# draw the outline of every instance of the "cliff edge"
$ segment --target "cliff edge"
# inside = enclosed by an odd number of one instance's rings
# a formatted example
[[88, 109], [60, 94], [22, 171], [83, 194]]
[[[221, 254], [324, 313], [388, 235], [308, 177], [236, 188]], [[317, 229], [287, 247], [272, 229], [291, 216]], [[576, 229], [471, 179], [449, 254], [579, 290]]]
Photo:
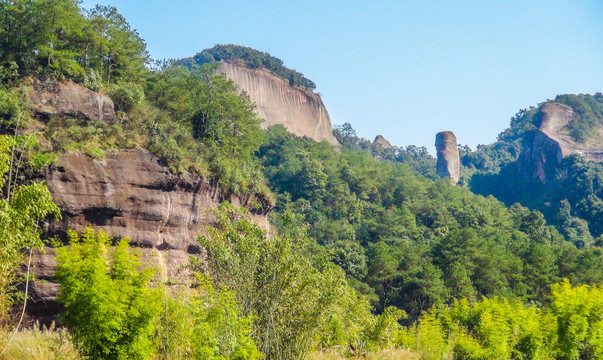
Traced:
[[554, 168], [561, 163], [562, 159], [568, 156], [576, 154], [590, 161], [603, 161], [603, 126], [600, 126], [595, 135], [583, 142], [576, 141], [570, 134], [567, 126], [575, 116], [573, 109], [569, 106], [553, 102], [549, 102], [542, 105], [539, 112], [540, 123], [531, 140], [525, 148], [520, 160], [520, 165], [525, 175], [531, 175], [545, 184], [549, 177], [554, 176]]
[[221, 61], [217, 72], [224, 75], [230, 79], [249, 95], [250, 99], [256, 104], [256, 113], [263, 120], [262, 127], [267, 128], [272, 125], [282, 124], [292, 133], [298, 136], [306, 136], [317, 141], [326, 141], [335, 146], [340, 145], [332, 133], [332, 126], [328, 112], [319, 95], [308, 89], [291, 85], [287, 81], [265, 69], [260, 68], [252, 69], [245, 65], [229, 61]]

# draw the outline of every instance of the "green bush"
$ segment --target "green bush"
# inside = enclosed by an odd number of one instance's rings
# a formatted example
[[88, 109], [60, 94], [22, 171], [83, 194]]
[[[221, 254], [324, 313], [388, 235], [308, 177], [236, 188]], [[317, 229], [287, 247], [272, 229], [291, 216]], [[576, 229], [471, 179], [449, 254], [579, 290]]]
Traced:
[[113, 100], [116, 106], [117, 110], [125, 112], [129, 112], [132, 110], [143, 101], [145, 96], [143, 88], [139, 85], [135, 83], [119, 83], [109, 87], [108, 92], [109, 97]]
[[23, 249], [41, 249], [43, 245], [39, 223], [52, 214], [58, 219], [60, 212], [45, 184], [41, 182], [33, 182], [29, 184], [18, 184], [15, 180], [20, 169], [16, 168], [13, 154], [18, 151], [23, 152], [29, 145], [29, 138], [25, 136], [14, 137], [0, 134], [0, 188], [5, 191], [0, 194], [0, 320], [4, 320], [8, 310], [21, 293], [15, 286], [17, 282], [16, 271], [23, 262], [24, 254]]
[[207, 249], [209, 268], [215, 283], [232, 291], [242, 314], [253, 318], [252, 326], [254, 337], [263, 353], [271, 359], [298, 359], [317, 347], [354, 344], [357, 348], [377, 349], [388, 346], [399, 326], [396, 321], [403, 316], [403, 312], [391, 308], [378, 317], [371, 315], [369, 302], [366, 297], [360, 296], [347, 284], [342, 270], [325, 259], [317, 259], [314, 264], [307, 255], [308, 240], [303, 232], [298, 230], [287, 233], [283, 237], [269, 236], [258, 226], [232, 210], [223, 209], [214, 213], [218, 221], [218, 228], [208, 228], [209, 236], [200, 237], [201, 244]]
[[6, 120], [10, 120], [19, 116], [22, 110], [22, 101], [19, 94], [13, 90], [6, 90], [0, 89], [0, 119]]
[[211, 280], [202, 275], [197, 275], [197, 281], [194, 290], [182, 291], [167, 299], [158, 324], [157, 341], [160, 358], [172, 360], [183, 359], [222, 360], [234, 360], [259, 359], [263, 356], [257, 349], [251, 336], [250, 318], [241, 316], [232, 292], [224, 290], [220, 291], [216, 290]]
[[97, 234], [90, 228], [86, 228], [81, 237], [74, 232], [70, 232], [70, 247], [62, 246], [57, 249], [57, 259], [56, 276], [60, 286], [60, 293], [58, 300], [64, 307], [63, 319], [83, 355], [93, 358], [112, 359], [150, 359], [154, 352], [152, 337], [154, 333], [154, 322], [161, 308], [161, 293], [156, 289], [150, 288], [149, 283], [153, 275], [153, 269], [149, 268], [139, 271], [140, 263], [128, 247], [127, 239], [121, 240], [113, 249], [109, 246], [111, 241], [110, 237], [101, 231]]
[[557, 359], [561, 360], [580, 359], [601, 359], [603, 355], [603, 287], [592, 287], [585, 285], [572, 288], [568, 280], [553, 286], [549, 304], [542, 308], [523, 304], [521, 301], [508, 301], [504, 299], [485, 299], [472, 305], [466, 300], [457, 301], [451, 308], [434, 309], [422, 315], [415, 325], [404, 329], [398, 337], [398, 345], [408, 347], [422, 353], [424, 359], [435, 359], [448, 358], [473, 360], [492, 359]]

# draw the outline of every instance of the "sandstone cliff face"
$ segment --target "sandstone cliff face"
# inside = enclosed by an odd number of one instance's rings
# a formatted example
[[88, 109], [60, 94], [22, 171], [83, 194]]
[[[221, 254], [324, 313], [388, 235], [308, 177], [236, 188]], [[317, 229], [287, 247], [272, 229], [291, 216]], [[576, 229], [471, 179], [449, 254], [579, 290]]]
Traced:
[[332, 133], [332, 127], [329, 115], [320, 97], [312, 91], [292, 86], [286, 81], [264, 69], [251, 69], [246, 66], [222, 61], [217, 71], [230, 79], [249, 95], [250, 99], [257, 105], [256, 111], [259, 117], [264, 120], [262, 127], [266, 128], [272, 125], [282, 124], [292, 133], [298, 136], [307, 136], [317, 141], [325, 140], [335, 146], [340, 145]]
[[535, 132], [531, 143], [525, 147], [520, 159], [520, 167], [525, 175], [532, 176], [539, 179], [542, 183], [546, 183], [548, 177], [554, 176], [554, 168], [567, 156], [577, 154], [590, 161], [603, 161], [603, 128], [599, 129], [598, 134], [585, 142], [577, 142], [569, 135], [569, 131], [565, 128], [574, 116], [573, 110], [568, 106], [556, 103], [546, 103], [540, 107], [540, 114], [541, 121], [538, 128]]
[[114, 103], [109, 97], [103, 94], [97, 93], [71, 82], [44, 83], [36, 81], [33, 86], [33, 90], [29, 94], [29, 98], [34, 116], [46, 120], [53, 116], [65, 116], [82, 117], [92, 120], [105, 121], [109, 122], [115, 119]]
[[[163, 277], [185, 281], [186, 275], [178, 273], [179, 268], [188, 262], [189, 255], [203, 253], [195, 238], [204, 226], [212, 223], [212, 218], [206, 214], [207, 210], [215, 208], [226, 199], [238, 206], [248, 205], [255, 199], [248, 197], [243, 199], [223, 194], [218, 187], [203, 178], [192, 176], [176, 176], [171, 174], [166, 167], [161, 165], [154, 155], [143, 149], [107, 152], [105, 160], [99, 161], [78, 153], [67, 153], [60, 156], [55, 163], [44, 175], [48, 187], [63, 214], [63, 218], [58, 222], [49, 222], [45, 231], [50, 235], [64, 236], [66, 229], [81, 231], [87, 226], [102, 230], [116, 238], [130, 237], [130, 243], [141, 249], [143, 260], [160, 269]], [[29, 314], [43, 321], [49, 321], [55, 317], [59, 310], [56, 300], [58, 285], [53, 282], [55, 262], [53, 248], [46, 248], [46, 254], [38, 253], [34, 258], [34, 273], [39, 281], [32, 283], [32, 301], [28, 309]], [[267, 214], [271, 209], [267, 207], [252, 215], [253, 220], [268, 229]]]
[[449, 177], [454, 184], [458, 183], [460, 176], [460, 160], [456, 137], [452, 131], [443, 131], [436, 134], [436, 140], [435, 145], [437, 152], [437, 174], [441, 177]]

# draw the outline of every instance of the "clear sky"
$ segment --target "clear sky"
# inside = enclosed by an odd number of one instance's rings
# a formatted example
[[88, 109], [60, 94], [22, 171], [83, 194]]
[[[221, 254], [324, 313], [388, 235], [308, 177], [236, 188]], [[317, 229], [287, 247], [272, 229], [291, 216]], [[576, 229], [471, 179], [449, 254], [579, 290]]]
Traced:
[[443, 130], [454, 130], [460, 143], [474, 146], [493, 142], [517, 111], [564, 93], [588, 93], [603, 92], [603, 0], [546, 1], [379, 1], [329, 0], [307, 1], [149, 0], [143, 1], [125, 0], [95, 1], [85, 0], [82, 5], [88, 9], [97, 3], [115, 6], [146, 41], [151, 55], [154, 59], [187, 57], [213, 45], [230, 43], [252, 47], [282, 59], [285, 65], [301, 72], [316, 83], [334, 124], [351, 123], [360, 136], [371, 138], [381, 133], [395, 145], [425, 145], [433, 154], [435, 134]]

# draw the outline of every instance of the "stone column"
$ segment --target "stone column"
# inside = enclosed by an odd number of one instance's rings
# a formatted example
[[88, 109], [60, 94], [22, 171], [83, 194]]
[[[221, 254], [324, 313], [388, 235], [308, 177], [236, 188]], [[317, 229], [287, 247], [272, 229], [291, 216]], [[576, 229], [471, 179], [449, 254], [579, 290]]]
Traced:
[[435, 145], [437, 152], [437, 174], [441, 177], [449, 177], [454, 184], [458, 183], [460, 176], [460, 159], [456, 137], [452, 131], [444, 131], [436, 134], [436, 140]]

